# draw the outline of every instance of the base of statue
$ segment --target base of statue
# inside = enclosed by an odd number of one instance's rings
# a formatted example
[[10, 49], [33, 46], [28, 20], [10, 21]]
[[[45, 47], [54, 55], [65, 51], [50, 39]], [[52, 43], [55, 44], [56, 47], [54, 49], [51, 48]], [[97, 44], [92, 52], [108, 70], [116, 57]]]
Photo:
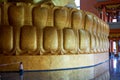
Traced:
[[[56, 77], [59, 73], [59, 76], [67, 76], [65, 75], [70, 74], [77, 75], [81, 76], [81, 80], [83, 76], [83, 79], [85, 80], [86, 78], [86, 80], [95, 78], [95, 77], [100, 75], [106, 73], [109, 75], [108, 70], [109, 72], [109, 57], [108, 53], [99, 53], [97, 54], [86, 54], [70, 55], [46, 55], [36, 56], [38, 55], [34, 56], [0, 56], [0, 71], [19, 71], [19, 62], [21, 62], [23, 63], [24, 71], [25, 72], [29, 71], [33, 71], [46, 72], [46, 71], [51, 73], [52, 72], [56, 73], [54, 75], [56, 74]], [[54, 77], [52, 74], [50, 75]], [[69, 76], [71, 75], [67, 75]]]

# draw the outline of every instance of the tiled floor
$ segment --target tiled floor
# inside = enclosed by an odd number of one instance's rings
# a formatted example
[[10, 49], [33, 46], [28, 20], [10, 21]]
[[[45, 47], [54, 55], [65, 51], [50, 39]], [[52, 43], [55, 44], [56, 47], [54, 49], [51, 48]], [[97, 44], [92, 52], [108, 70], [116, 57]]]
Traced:
[[[46, 73], [46, 72], [25, 72], [24, 75], [20, 76], [19, 73], [15, 72], [14, 73], [9, 72], [9, 73], [0, 73], [0, 80], [47, 80], [48, 78], [52, 78], [52, 77], [49, 77], [49, 73]], [[110, 72], [110, 80], [120, 80], [120, 58], [119, 57], [112, 57], [109, 62], [110, 62], [110, 66], [109, 66], [110, 68], [109, 69], [111, 70], [109, 72]], [[65, 77], [61, 77], [61, 79], [59, 79], [59, 80], [72, 80], [72, 79], [69, 79]], [[67, 72], [64, 73], [63, 75], [69, 76], [67, 75]], [[74, 80], [83, 80], [83, 79], [76, 79], [74, 78]], [[99, 79], [99, 80], [106, 80], [106, 79]], [[61, 71], [58, 73], [61, 74]], [[53, 79], [49, 79], [49, 80], [53, 80]], [[58, 80], [58, 79], [54, 79], [54, 80]], [[52, 74], [55, 74], [55, 73], [52, 73]], [[70, 77], [72, 77], [72, 75]], [[86, 78], [85, 80], [87, 80]], [[97, 80], [96, 78], [95, 80]], [[76, 70], [79, 71], [79, 70]], [[43, 79], [43, 78], [45, 78]], [[54, 76], [54, 75], [53, 75]]]
[[109, 80], [120, 80], [120, 57], [114, 57], [110, 59], [110, 77], [111, 79]]

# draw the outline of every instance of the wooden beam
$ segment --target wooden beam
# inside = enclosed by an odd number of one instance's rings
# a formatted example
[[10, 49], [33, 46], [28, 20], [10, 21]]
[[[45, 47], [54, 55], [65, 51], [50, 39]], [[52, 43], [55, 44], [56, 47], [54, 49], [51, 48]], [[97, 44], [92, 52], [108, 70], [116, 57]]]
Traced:
[[105, 5], [109, 5], [120, 4], [120, 0], [114, 0], [112, 1], [107, 1], [97, 2], [97, 4], [95, 4], [96, 9], [97, 8]]
[[106, 12], [111, 12], [120, 11], [120, 9], [116, 9], [112, 10], [113, 9], [108, 10], [107, 8]]
[[120, 33], [120, 29], [110, 29], [110, 33]]

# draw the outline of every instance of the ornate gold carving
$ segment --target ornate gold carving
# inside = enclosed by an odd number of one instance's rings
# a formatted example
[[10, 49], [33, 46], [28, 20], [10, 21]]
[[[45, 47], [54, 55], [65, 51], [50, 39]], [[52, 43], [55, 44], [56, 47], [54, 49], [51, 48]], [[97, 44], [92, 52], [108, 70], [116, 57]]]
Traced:
[[47, 24], [48, 13], [48, 9], [44, 7], [42, 7], [36, 6], [38, 7], [34, 7], [32, 12], [34, 13], [32, 13], [33, 15], [32, 14], [33, 18], [32, 21], [33, 19], [33, 25], [35, 25], [35, 26], [40, 28], [43, 29]]
[[[35, 55], [37, 54], [42, 55], [55, 54], [53, 55], [62, 54], [70, 54], [89, 53], [108, 52], [109, 44], [108, 38], [109, 32], [109, 27], [108, 25], [93, 14], [89, 12], [81, 11], [83, 10], [78, 10], [75, 8], [71, 8], [59, 6], [56, 6], [52, 4], [51, 3], [52, 0], [47, 0], [46, 3], [41, 4], [21, 3], [5, 3], [0, 6], [1, 19], [0, 25], [2, 25], [5, 27], [0, 26], [0, 50], [1, 54], [5, 54], [10, 55], [7, 53], [11, 53], [17, 55]], [[7, 27], [3, 25], [8, 25]]]
[[43, 46], [47, 54], [48, 53], [55, 54], [58, 49], [58, 36], [57, 29], [52, 27], [46, 27], [45, 29], [44, 27], [43, 36]]
[[20, 43], [19, 41], [20, 47], [20, 48], [23, 52], [30, 53], [31, 51], [35, 51], [37, 48], [37, 38], [36, 31], [36, 27], [30, 26], [24, 26], [21, 28], [20, 39]]
[[24, 7], [22, 6], [17, 6], [13, 5], [9, 7], [8, 10], [8, 20], [10, 25], [17, 26], [22, 26], [24, 23]]
[[68, 22], [69, 24], [68, 19], [68, 9], [64, 8], [57, 8], [59, 9], [55, 9], [54, 12], [54, 22], [55, 20], [54, 24], [56, 28], [57, 27], [59, 29], [65, 29], [63, 28], [68, 27]]
[[64, 29], [63, 32], [63, 46], [67, 54], [70, 53], [74, 53], [76, 49], [76, 42], [75, 37], [76, 39], [74, 31], [71, 29]]
[[1, 51], [0, 55], [1, 53], [11, 55], [11, 53], [13, 49], [13, 28], [10, 26], [1, 26], [0, 29], [0, 53]]

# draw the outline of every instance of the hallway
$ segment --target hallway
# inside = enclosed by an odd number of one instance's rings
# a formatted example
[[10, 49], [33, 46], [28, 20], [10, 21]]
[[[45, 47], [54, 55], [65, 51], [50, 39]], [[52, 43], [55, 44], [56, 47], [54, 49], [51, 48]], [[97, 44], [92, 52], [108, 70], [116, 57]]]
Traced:
[[120, 80], [120, 57], [114, 57], [110, 59], [110, 73], [111, 79], [109, 80]]

